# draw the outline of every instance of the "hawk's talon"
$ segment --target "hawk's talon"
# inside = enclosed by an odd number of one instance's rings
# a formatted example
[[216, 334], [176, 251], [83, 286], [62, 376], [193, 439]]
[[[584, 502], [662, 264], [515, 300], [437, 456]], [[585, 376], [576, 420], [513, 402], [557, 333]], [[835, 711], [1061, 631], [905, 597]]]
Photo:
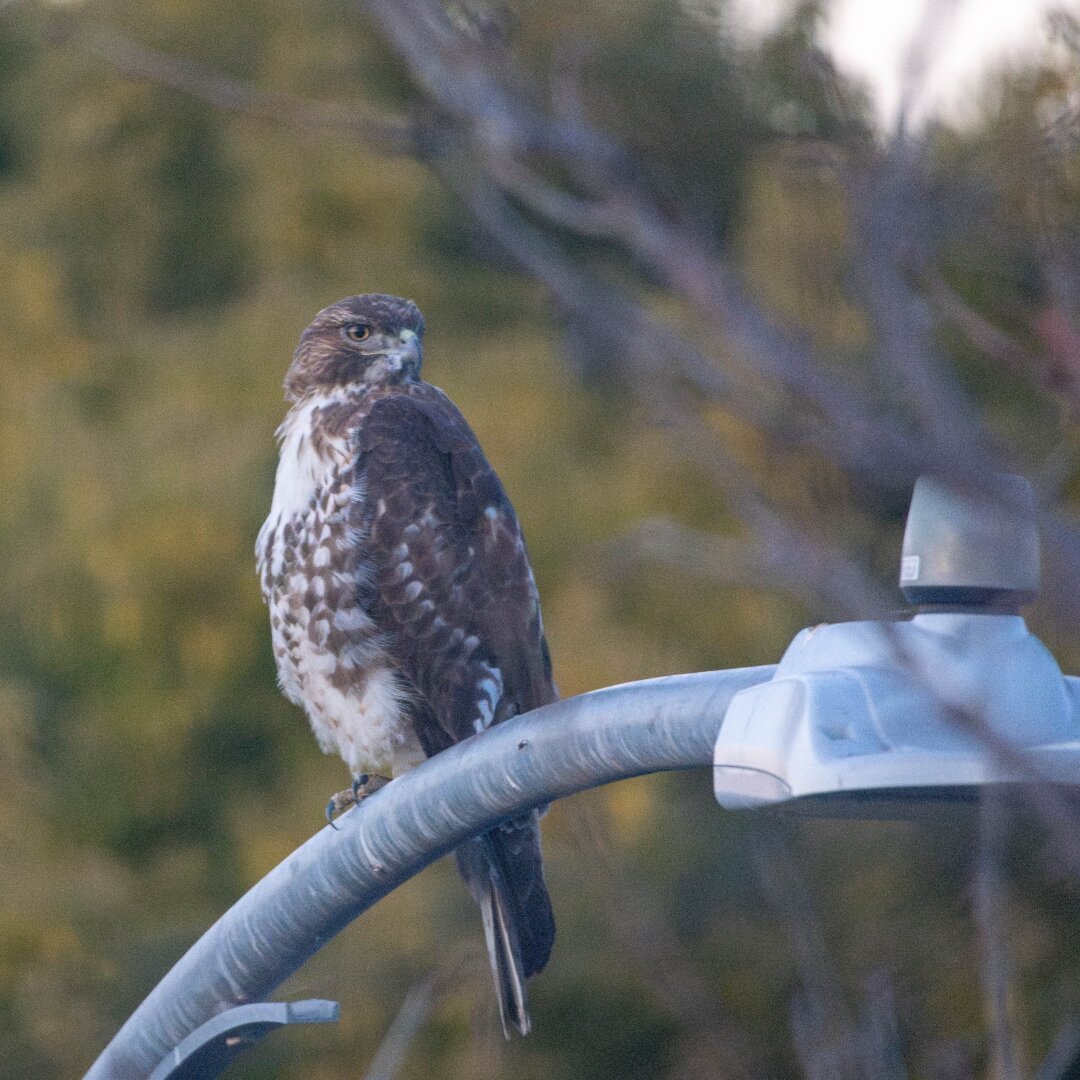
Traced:
[[361, 791], [369, 782], [369, 775], [364, 773], [354, 779], [351, 788], [352, 795], [354, 803], [359, 803], [364, 796]]
[[326, 814], [328, 822], [334, 829], [338, 828], [334, 822], [334, 818], [359, 801], [354, 787], [334, 794], [330, 799], [326, 808]]
[[374, 776], [365, 773], [354, 779], [350, 787], [332, 796], [327, 805], [326, 812], [328, 822], [335, 830], [334, 818], [352, 806], [359, 804], [389, 782], [388, 777]]

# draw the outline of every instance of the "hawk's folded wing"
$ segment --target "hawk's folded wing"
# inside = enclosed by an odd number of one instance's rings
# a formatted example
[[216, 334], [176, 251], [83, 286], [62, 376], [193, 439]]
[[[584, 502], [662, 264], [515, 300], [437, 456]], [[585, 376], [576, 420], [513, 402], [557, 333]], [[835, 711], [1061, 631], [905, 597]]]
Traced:
[[362, 486], [362, 520], [358, 521], [367, 555], [372, 561], [371, 602], [377, 625], [385, 633], [388, 652], [427, 705], [440, 731], [418, 732], [426, 748], [440, 749], [508, 716], [523, 712], [556, 699], [536, 588], [517, 516], [471, 429], [452, 402], [439, 391], [425, 386], [422, 394], [390, 394], [376, 401], [358, 434], [357, 484]]

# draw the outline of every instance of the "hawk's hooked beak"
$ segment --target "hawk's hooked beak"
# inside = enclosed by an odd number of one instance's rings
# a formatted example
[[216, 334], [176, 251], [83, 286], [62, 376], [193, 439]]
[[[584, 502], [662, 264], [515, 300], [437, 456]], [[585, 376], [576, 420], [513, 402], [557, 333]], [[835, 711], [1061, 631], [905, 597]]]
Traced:
[[422, 353], [420, 339], [412, 329], [403, 329], [398, 336], [402, 346], [391, 354], [396, 371], [406, 377], [418, 377], [422, 361]]

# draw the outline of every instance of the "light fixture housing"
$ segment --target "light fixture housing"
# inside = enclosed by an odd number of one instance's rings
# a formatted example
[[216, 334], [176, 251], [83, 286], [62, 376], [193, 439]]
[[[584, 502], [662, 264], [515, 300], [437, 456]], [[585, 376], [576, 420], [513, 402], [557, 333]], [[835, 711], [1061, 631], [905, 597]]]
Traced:
[[1054, 658], [1016, 612], [1038, 589], [1038, 550], [1032, 489], [1021, 477], [996, 477], [980, 495], [954, 492], [938, 481], [921, 478], [915, 488], [904, 545], [900, 587], [919, 606], [911, 620], [850, 622], [809, 628], [797, 635], [769, 681], [739, 692], [729, 705], [714, 749], [714, 784], [717, 800], [728, 809], [775, 806], [796, 813], [858, 817], [911, 816], [941, 805], [972, 802], [985, 785], [1025, 782], [1080, 783], [1080, 679], [1063, 676]]

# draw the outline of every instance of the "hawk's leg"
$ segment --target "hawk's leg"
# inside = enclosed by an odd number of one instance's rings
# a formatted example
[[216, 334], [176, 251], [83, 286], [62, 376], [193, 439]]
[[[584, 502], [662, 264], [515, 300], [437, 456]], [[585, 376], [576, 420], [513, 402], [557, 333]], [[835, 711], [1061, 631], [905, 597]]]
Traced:
[[356, 805], [390, 782], [390, 778], [374, 775], [362, 774], [355, 778], [350, 788], [337, 793], [330, 799], [326, 809], [326, 815], [329, 824], [334, 828], [334, 817], [341, 813], [352, 805]]

